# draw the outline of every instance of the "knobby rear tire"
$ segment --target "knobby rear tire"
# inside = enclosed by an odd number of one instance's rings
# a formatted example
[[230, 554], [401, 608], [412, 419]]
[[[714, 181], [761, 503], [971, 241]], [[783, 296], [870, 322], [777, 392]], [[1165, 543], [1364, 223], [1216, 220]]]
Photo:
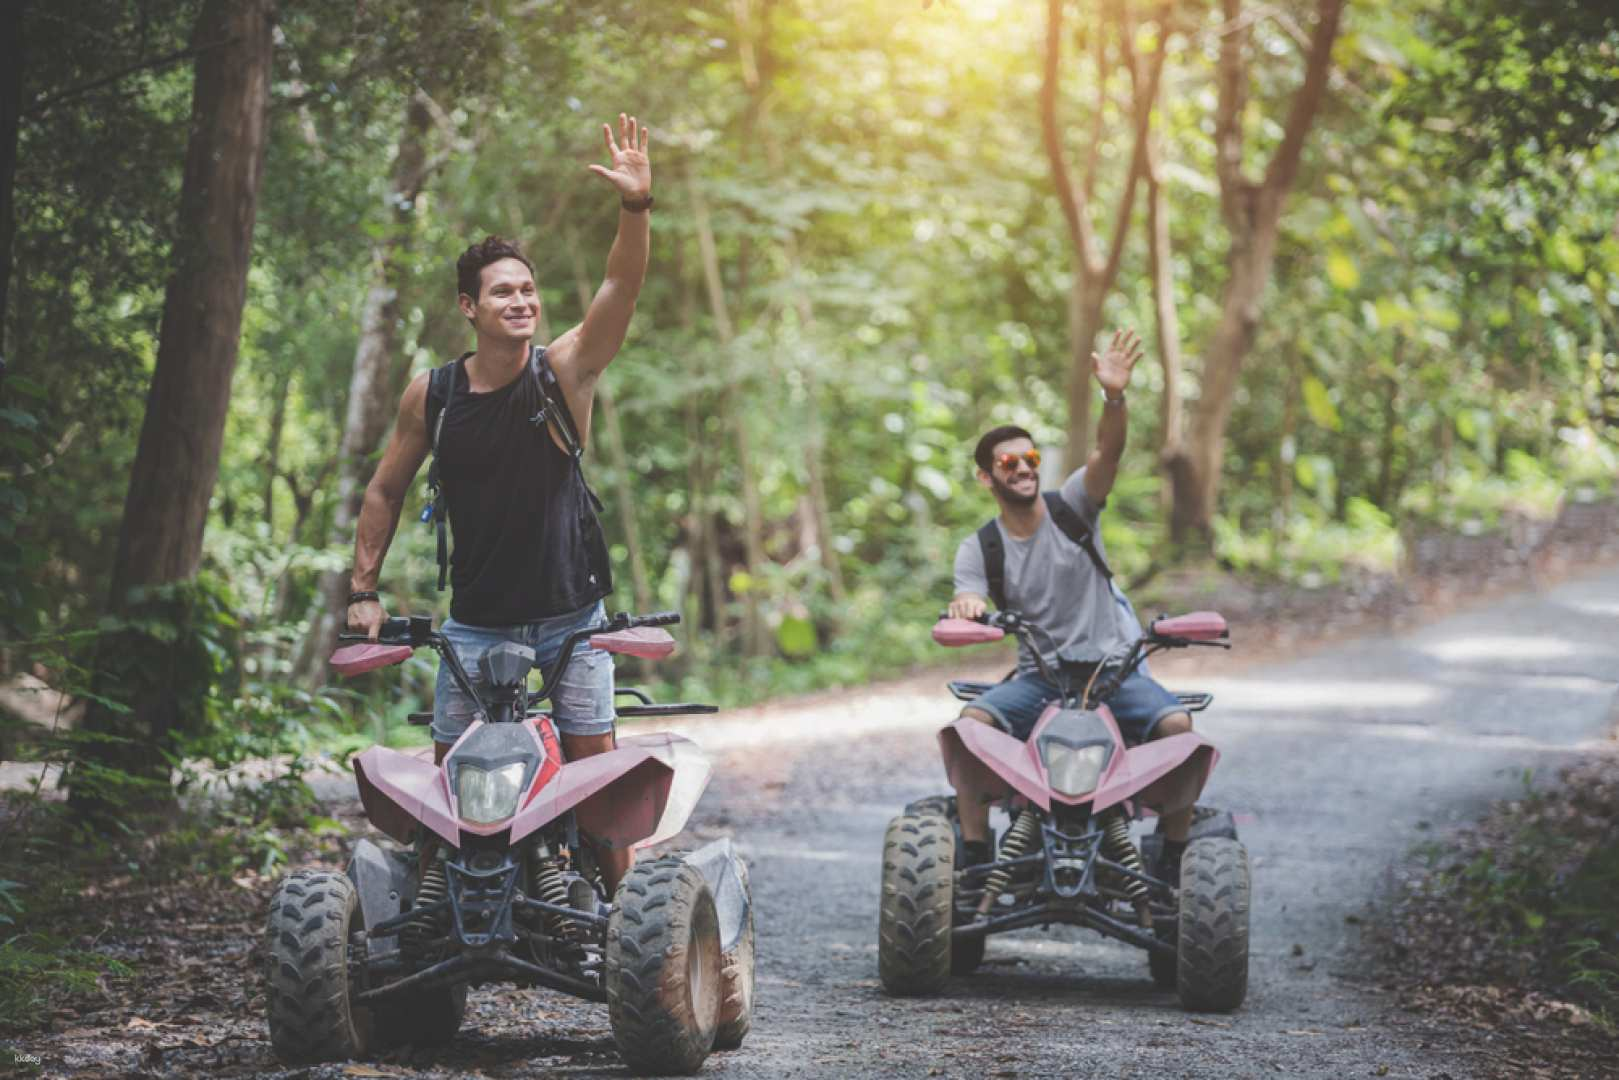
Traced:
[[636, 864], [618, 888], [608, 926], [605, 965], [605, 987], [613, 1038], [629, 1070], [641, 1074], [692, 1074], [701, 1067], [715, 1044], [721, 1000], [721, 954], [717, 915], [712, 894], [698, 869], [675, 855]]
[[951, 823], [939, 813], [904, 813], [892, 820], [885, 836], [878, 949], [880, 978], [888, 993], [907, 996], [933, 993], [943, 986], [951, 973], [955, 840]]
[[1246, 850], [1238, 840], [1214, 836], [1190, 842], [1182, 858], [1179, 923], [1177, 989], [1183, 1007], [1192, 1011], [1226, 1012], [1236, 1009], [1245, 999], [1248, 980], [1249, 956], [1250, 869]]
[[353, 1059], [365, 1055], [372, 1040], [372, 1013], [353, 1004], [347, 948], [351, 934], [362, 926], [356, 891], [346, 875], [326, 871], [299, 870], [282, 880], [271, 900], [266, 929], [268, 948], [267, 995], [268, 1020], [273, 1050], [286, 1063], [307, 1063]]

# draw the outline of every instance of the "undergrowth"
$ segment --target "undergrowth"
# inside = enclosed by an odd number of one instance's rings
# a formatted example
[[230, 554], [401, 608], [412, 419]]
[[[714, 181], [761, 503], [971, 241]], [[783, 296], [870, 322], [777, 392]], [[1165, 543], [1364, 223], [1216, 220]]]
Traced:
[[1392, 943], [1395, 957], [1408, 975], [1430, 986], [1497, 985], [1519, 993], [1544, 992], [1578, 1005], [1612, 1034], [1619, 1019], [1619, 855], [1619, 756], [1606, 754], [1563, 771], [1555, 783], [1536, 789], [1526, 780], [1522, 797], [1496, 805], [1484, 820], [1449, 843], [1427, 847], [1425, 872], [1407, 885]]

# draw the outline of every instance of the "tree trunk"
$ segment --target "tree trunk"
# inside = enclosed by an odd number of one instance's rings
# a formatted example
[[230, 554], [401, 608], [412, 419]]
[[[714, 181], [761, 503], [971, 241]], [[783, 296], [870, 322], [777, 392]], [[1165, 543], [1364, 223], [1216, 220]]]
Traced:
[[1175, 473], [1185, 467], [1181, 442], [1183, 404], [1181, 383], [1183, 366], [1177, 303], [1175, 298], [1169, 228], [1169, 211], [1159, 172], [1159, 141], [1149, 133], [1146, 172], [1148, 262], [1155, 319], [1156, 341], [1163, 377], [1163, 387], [1160, 396], [1160, 436], [1159, 459], [1165, 475], [1163, 504], [1172, 521], [1174, 517]]
[[1398, 497], [1396, 480], [1395, 459], [1399, 452], [1400, 384], [1398, 374], [1402, 370], [1404, 335], [1396, 329], [1390, 359], [1390, 367], [1384, 377], [1382, 428], [1378, 462], [1377, 503], [1385, 511], [1393, 513]]
[[[14, 188], [19, 138], [23, 71], [25, 52], [22, 31], [23, 0], [0, 4], [0, 331], [6, 326], [15, 227]], [[5, 348], [5, 337], [0, 333], [0, 353]]]
[[[736, 451], [736, 466], [740, 476], [745, 516], [745, 568], [749, 581], [743, 596], [745, 614], [744, 647], [747, 655], [761, 655], [766, 651], [765, 630], [759, 599], [759, 570], [765, 560], [763, 544], [763, 516], [753, 460], [752, 443], [746, 415], [737, 404], [737, 389], [734, 380], [729, 380], [721, 399], [721, 411], [733, 433]], [[734, 331], [726, 301], [715, 241], [705, 197], [695, 177], [688, 172], [688, 187], [706, 288], [716, 332], [721, 344], [728, 349], [734, 339]]]
[[[1134, 148], [1113, 216], [1105, 253], [1090, 220], [1090, 203], [1100, 159], [1101, 117], [1107, 105], [1105, 29], [1096, 29], [1097, 88], [1095, 118], [1083, 183], [1075, 183], [1067, 165], [1058, 110], [1061, 57], [1063, 0], [1048, 0], [1043, 75], [1039, 98], [1042, 140], [1053, 185], [1068, 229], [1073, 277], [1069, 303], [1070, 357], [1066, 372], [1067, 428], [1064, 471], [1076, 469], [1088, 458], [1093, 366], [1091, 356], [1101, 325], [1103, 306], [1117, 279], [1136, 192], [1147, 165], [1147, 128], [1151, 108], [1134, 109]], [[1102, 23], [1121, 26], [1120, 49], [1137, 82], [1137, 100], [1150, 101], [1155, 98], [1166, 51], [1160, 46], [1144, 74], [1136, 71], [1132, 27], [1126, 7], [1113, 3]]]
[[1216, 169], [1220, 186], [1222, 214], [1231, 237], [1221, 315], [1205, 355], [1201, 393], [1191, 423], [1184, 467], [1172, 474], [1176, 486], [1171, 532], [1206, 546], [1212, 544], [1212, 519], [1217, 506], [1225, 434], [1243, 362], [1252, 346], [1259, 320], [1261, 300], [1270, 278], [1282, 207], [1296, 177], [1304, 144], [1324, 95], [1331, 66], [1331, 51], [1339, 29], [1344, 0], [1318, 0], [1317, 21], [1311, 35], [1304, 80], [1292, 99], [1279, 144], [1261, 181], [1250, 180], [1243, 171], [1243, 134], [1249, 76], [1246, 57], [1251, 30], [1239, 0], [1221, 0], [1227, 24], [1219, 45], [1215, 126]]
[[[264, 480], [261, 495], [261, 515], [271, 537], [274, 537], [274, 488], [279, 471], [288, 400], [291, 388], [291, 377], [289, 373], [275, 392], [264, 459]], [[291, 540], [296, 543], [296, 535]]]
[[[367, 485], [375, 469], [375, 455], [384, 441], [401, 396], [398, 333], [402, 264], [415, 235], [417, 201], [428, 178], [427, 139], [433, 124], [431, 110], [419, 93], [409, 103], [392, 170], [388, 203], [393, 207], [392, 222], [371, 250], [371, 278], [362, 308], [360, 333], [351, 372], [344, 427], [339, 446], [337, 494], [330, 531], [342, 543], [351, 543]], [[302, 682], [315, 687], [327, 680], [326, 663], [343, 625], [352, 575], [347, 568], [323, 573], [316, 594], [316, 607], [299, 661]]]
[[[271, 0], [206, 0], [198, 16], [193, 41], [226, 43], [200, 52], [196, 64], [190, 128], [177, 222], [173, 274], [167, 285], [157, 357], [121, 524], [109, 600], [112, 611], [132, 614], [139, 605], [132, 588], [190, 581], [199, 568], [206, 517], [217, 474], [237, 352], [266, 143], [274, 9]], [[132, 711], [124, 715], [99, 704], [87, 711], [86, 730], [127, 740], [86, 742], [74, 778], [95, 774], [95, 767], [119, 770], [139, 780], [167, 784], [173, 731], [201, 705], [196, 673], [177, 674], [172, 659], [151, 665], [133, 686], [110, 672], [130, 665], [155, 647], [150, 637], [132, 630], [104, 641], [99, 658], [98, 695], [128, 701]], [[90, 783], [73, 785], [74, 805], [81, 813], [104, 808], [104, 790]]]

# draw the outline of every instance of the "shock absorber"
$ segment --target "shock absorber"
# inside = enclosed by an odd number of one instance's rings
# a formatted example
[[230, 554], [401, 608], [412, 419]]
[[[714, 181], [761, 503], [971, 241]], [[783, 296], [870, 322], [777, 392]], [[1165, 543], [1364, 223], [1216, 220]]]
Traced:
[[[568, 907], [570, 898], [568, 889], [556, 859], [545, 859], [538, 863], [533, 875], [532, 889], [535, 899], [558, 906]], [[566, 917], [547, 911], [543, 916], [544, 925], [554, 937], [563, 940], [573, 940], [575, 924]]]
[[[1026, 807], [1016, 818], [1003, 838], [997, 857], [998, 862], [1004, 863], [1022, 856], [1030, 850], [1039, 833], [1039, 821], [1034, 811]], [[1010, 882], [1011, 874], [1005, 867], [998, 867], [986, 876], [983, 895], [977, 907], [977, 914], [982, 916], [987, 914], [999, 896]]]
[[[1109, 859], [1138, 874], [1144, 872], [1139, 851], [1129, 835], [1128, 823], [1122, 810], [1116, 806], [1107, 813], [1104, 825], [1103, 849]], [[1151, 918], [1148, 902], [1149, 891], [1147, 885], [1138, 878], [1125, 876], [1124, 881], [1124, 891], [1135, 908], [1139, 922], [1145, 927], [1151, 927]]]
[[[448, 893], [447, 879], [442, 861], [435, 860], [425, 873], [417, 892], [414, 906], [420, 909], [444, 900]], [[401, 945], [405, 951], [419, 956], [434, 935], [435, 925], [433, 916], [420, 916], [408, 922], [401, 932]]]

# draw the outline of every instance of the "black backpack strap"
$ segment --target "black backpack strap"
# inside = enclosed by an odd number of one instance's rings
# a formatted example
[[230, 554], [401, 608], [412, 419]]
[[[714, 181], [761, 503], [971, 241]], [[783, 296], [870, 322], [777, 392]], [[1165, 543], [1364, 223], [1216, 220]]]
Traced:
[[1005, 576], [1005, 550], [1004, 541], [996, 521], [992, 519], [978, 530], [977, 536], [984, 562], [990, 598], [998, 610], [1006, 607], [1004, 588]]
[[1052, 519], [1065, 536], [1084, 550], [1104, 579], [1111, 581], [1113, 575], [1095, 542], [1093, 531], [1074, 508], [1062, 498], [1060, 491], [1045, 491], [1043, 496]]
[[584, 475], [582, 466], [583, 444], [556, 375], [547, 358], [545, 347], [535, 346], [531, 353], [530, 372], [536, 380], [540, 399], [540, 411], [530, 418], [530, 423], [543, 427], [549, 420], [554, 420], [565, 449], [573, 461], [585, 490], [597, 514], [604, 511], [604, 506]]
[[[439, 450], [443, 426], [455, 393], [457, 369], [471, 353], [467, 353], [434, 370], [430, 375], [425, 414], [431, 445], [431, 458], [427, 479], [431, 502], [423, 511], [420, 520], [424, 523], [434, 523], [437, 535], [438, 590], [443, 591], [446, 587], [449, 556], [447, 529], [447, 509], [442, 488], [441, 471], [439, 465]], [[435, 410], [435, 401], [441, 402]]]

